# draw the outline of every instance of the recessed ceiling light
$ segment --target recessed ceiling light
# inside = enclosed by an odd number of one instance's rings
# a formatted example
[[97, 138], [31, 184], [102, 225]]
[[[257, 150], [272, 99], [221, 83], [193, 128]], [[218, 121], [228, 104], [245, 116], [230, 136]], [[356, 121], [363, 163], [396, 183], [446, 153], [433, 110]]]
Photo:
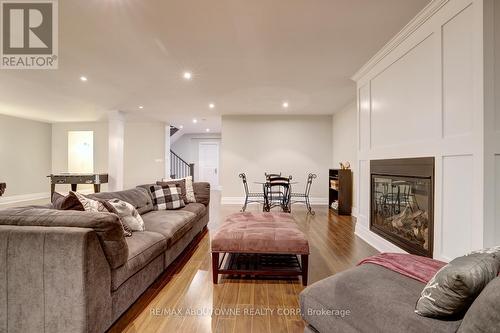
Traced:
[[210, 132], [210, 129], [208, 128], [207, 127], [206, 132]]
[[214, 103], [210, 103], [209, 106], [210, 109], [214, 109], [215, 108], [215, 104]]
[[89, 79], [85, 76], [81, 76], [80, 79], [82, 82], [87, 82], [88, 80]]
[[140, 109], [144, 109], [144, 106], [140, 105], [142, 106], [137, 107]]
[[283, 101], [282, 107], [286, 109], [287, 108], [289, 107], [289, 104], [286, 100], [284, 103]]
[[192, 73], [187, 71], [183, 73], [183, 78], [186, 80], [191, 80], [192, 78]]
[[184, 127], [185, 126], [181, 125], [180, 124], [179, 129], [183, 129]]
[[195, 117], [192, 121], [193, 123], [197, 123], [198, 121]]

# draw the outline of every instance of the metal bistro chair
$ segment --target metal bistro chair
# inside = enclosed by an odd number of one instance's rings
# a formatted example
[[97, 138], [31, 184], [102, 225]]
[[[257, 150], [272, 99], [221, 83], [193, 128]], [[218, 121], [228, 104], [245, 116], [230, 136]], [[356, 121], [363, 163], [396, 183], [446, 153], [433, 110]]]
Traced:
[[290, 212], [290, 183], [291, 177], [273, 177], [268, 179], [264, 186], [264, 198], [265, 202], [264, 207], [264, 211], [269, 212], [273, 208], [279, 206], [285, 212]]
[[249, 190], [245, 173], [242, 173], [238, 176], [243, 179], [242, 180], [244, 186], [245, 192], [245, 201], [244, 205], [241, 210], [244, 213], [249, 203], [255, 203], [264, 204], [265, 202], [264, 197], [264, 193], [254, 192], [249, 192]]
[[282, 177], [281, 172], [279, 173], [265, 173], [265, 176], [266, 180], [272, 179], [273, 178]]
[[310, 197], [309, 197], [313, 179], [317, 178], [317, 174], [310, 173], [307, 178], [306, 188], [304, 193], [291, 193], [291, 204], [298, 203], [302, 203], [306, 205], [308, 211], [311, 215], [315, 215], [315, 213], [312, 209], [310, 202]]
[[[286, 182], [286, 178], [284, 177], [282, 177], [281, 172], [279, 173], [265, 173], [266, 184], [272, 182]], [[274, 192], [274, 193], [272, 191], [268, 194], [273, 194], [275, 197], [282, 194], [282, 189], [278, 186], [276, 186]], [[292, 178], [290, 175], [289, 180], [293, 179]]]

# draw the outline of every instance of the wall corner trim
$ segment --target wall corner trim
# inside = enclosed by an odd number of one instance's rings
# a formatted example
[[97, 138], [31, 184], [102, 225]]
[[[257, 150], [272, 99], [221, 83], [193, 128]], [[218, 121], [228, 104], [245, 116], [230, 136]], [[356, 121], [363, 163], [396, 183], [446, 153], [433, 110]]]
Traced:
[[351, 77], [351, 80], [357, 82], [371, 70], [376, 65], [411, 35], [430, 18], [446, 4], [451, 0], [433, 0], [416, 16], [397, 34], [379, 51]]

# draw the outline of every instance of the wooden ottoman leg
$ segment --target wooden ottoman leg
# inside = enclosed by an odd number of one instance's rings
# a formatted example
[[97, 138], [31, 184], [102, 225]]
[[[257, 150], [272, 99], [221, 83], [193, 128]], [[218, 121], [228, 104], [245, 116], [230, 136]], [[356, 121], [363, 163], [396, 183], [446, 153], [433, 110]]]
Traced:
[[213, 279], [213, 283], [216, 284], [218, 283], [218, 277], [219, 271], [218, 273], [219, 267], [219, 253], [217, 252], [212, 252], [212, 261]]
[[308, 278], [308, 255], [301, 255], [302, 274], [302, 282], [303, 286], [307, 286]]

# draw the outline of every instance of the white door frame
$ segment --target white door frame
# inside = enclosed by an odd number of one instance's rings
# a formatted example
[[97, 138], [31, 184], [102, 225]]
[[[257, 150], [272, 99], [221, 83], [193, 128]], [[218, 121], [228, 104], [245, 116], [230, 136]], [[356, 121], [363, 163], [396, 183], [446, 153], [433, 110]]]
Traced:
[[199, 142], [198, 147], [198, 179], [201, 180], [201, 146], [204, 145], [216, 145], [217, 147], [217, 170], [216, 174], [217, 178], [217, 187], [216, 189], [220, 188], [220, 143], [218, 142], [202, 141], [204, 142]]

